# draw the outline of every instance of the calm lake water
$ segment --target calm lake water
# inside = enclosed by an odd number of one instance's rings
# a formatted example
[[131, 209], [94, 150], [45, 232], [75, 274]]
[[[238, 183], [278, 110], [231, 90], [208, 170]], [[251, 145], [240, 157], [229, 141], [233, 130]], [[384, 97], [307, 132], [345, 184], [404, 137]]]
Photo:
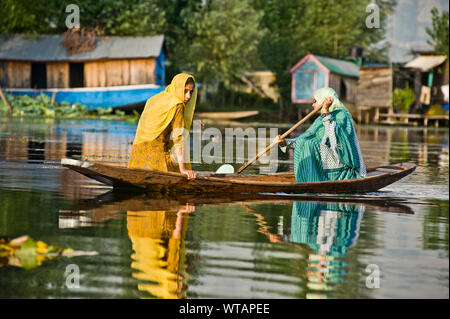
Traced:
[[[0, 298], [449, 298], [449, 129], [362, 126], [356, 127], [367, 167], [410, 161], [418, 166], [414, 173], [378, 192], [363, 195], [300, 197], [296, 200], [277, 198], [254, 200], [203, 202], [198, 199], [168, 199], [130, 194], [120, 197], [109, 192], [109, 188], [60, 166], [59, 161], [64, 157], [126, 164], [137, 125], [120, 122], [86, 120], [12, 119], [0, 118], [0, 238], [14, 238], [25, 234], [49, 244], [86, 251], [97, 251], [98, 255], [46, 260], [40, 266], [28, 270], [12, 266], [0, 266]], [[78, 289], [66, 286], [68, 265], [78, 266], [80, 276]], [[279, 153], [279, 171], [293, 170], [292, 153]], [[220, 164], [196, 165], [193, 169], [213, 171]], [[245, 173], [258, 173], [261, 165], [255, 164]]]

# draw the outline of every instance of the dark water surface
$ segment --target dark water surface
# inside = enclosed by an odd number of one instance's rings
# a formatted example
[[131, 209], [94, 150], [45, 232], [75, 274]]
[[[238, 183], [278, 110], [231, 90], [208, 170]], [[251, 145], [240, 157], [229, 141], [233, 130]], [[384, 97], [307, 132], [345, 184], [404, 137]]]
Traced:
[[[414, 173], [378, 192], [364, 195], [299, 197], [296, 201], [282, 198], [203, 201], [199, 199], [174, 198], [169, 199], [129, 194], [120, 196], [109, 193], [109, 188], [59, 166], [62, 157], [126, 164], [137, 125], [122, 122], [37, 119], [0, 119], [0, 238], [14, 238], [25, 234], [49, 244], [81, 250], [99, 252], [94, 256], [63, 257], [44, 261], [41, 266], [28, 270], [8, 265], [0, 267], [0, 298], [308, 298], [449, 298], [449, 292], [449, 185], [449, 129], [360, 126], [357, 130], [367, 167], [410, 161], [418, 166]], [[72, 264], [79, 268], [79, 288], [68, 288], [66, 268]], [[292, 153], [279, 153], [279, 171], [292, 170]], [[197, 165], [195, 170], [214, 170], [219, 164]], [[250, 167], [246, 173], [257, 173], [261, 167], [257, 164]]]

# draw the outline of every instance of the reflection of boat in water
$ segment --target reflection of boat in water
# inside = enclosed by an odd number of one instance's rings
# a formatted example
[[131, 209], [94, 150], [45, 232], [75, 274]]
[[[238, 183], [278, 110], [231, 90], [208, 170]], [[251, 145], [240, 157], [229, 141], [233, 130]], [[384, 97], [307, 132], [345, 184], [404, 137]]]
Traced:
[[[199, 206], [216, 205], [241, 205], [256, 217], [257, 231], [267, 236], [271, 242], [293, 245], [308, 257], [308, 267], [303, 269], [308, 280], [307, 285], [310, 292], [306, 297], [319, 296], [318, 291], [331, 290], [334, 283], [339, 282], [344, 274], [341, 261], [336, 260], [346, 254], [348, 248], [355, 244], [362, 214], [362, 207], [380, 211], [409, 214], [413, 213], [410, 208], [395, 201], [377, 200], [370, 198], [350, 198], [342, 196], [321, 197], [323, 203], [313, 196], [285, 196], [239, 195], [224, 197], [181, 196], [168, 198], [159, 194], [154, 198], [141, 194], [130, 195], [111, 191], [95, 198], [82, 201], [70, 209], [73, 217], [79, 212], [85, 216], [89, 214], [93, 218], [92, 225], [100, 226], [99, 222], [115, 218], [126, 219], [128, 234], [133, 252], [131, 256], [132, 277], [138, 279], [137, 286], [143, 297], [170, 298], [185, 298], [187, 294], [189, 277], [198, 260], [192, 254], [188, 256], [185, 246], [186, 233], [190, 216]], [[266, 222], [263, 214], [258, 213], [260, 204], [293, 205], [290, 234], [271, 234], [272, 227]], [[359, 199], [367, 204], [358, 203]], [[293, 203], [293, 199], [302, 201]], [[69, 211], [62, 211], [66, 216]]]
[[383, 166], [367, 169], [368, 175], [364, 178], [351, 179], [334, 181], [303, 183], [296, 183], [293, 172], [262, 175], [212, 174], [203, 174], [199, 173], [197, 179], [187, 180], [186, 176], [180, 173], [159, 171], [151, 169], [132, 169], [92, 162], [84, 162], [71, 159], [61, 159], [62, 166], [69, 168], [88, 177], [110, 186], [118, 190], [136, 189], [147, 192], [172, 193], [209, 193], [213, 187], [215, 193], [226, 193], [230, 194], [243, 193], [282, 193], [293, 194], [316, 193], [329, 193], [334, 194], [343, 193], [347, 194], [354, 193], [374, 192], [397, 181], [413, 172], [416, 167], [413, 163], [401, 163], [393, 165]]
[[73, 206], [68, 210], [61, 210], [59, 215], [61, 227], [68, 227], [97, 226], [111, 218], [121, 218], [124, 216], [119, 212], [132, 211], [144, 211], [150, 209], [158, 211], [167, 210], [177, 210], [185, 208], [187, 204], [193, 206], [216, 205], [237, 205], [242, 204], [246, 205], [255, 204], [289, 204], [293, 201], [310, 202], [325, 202], [344, 203], [348, 205], [363, 205], [367, 208], [390, 213], [403, 214], [414, 214], [413, 210], [409, 207], [396, 200], [383, 198], [365, 197], [339, 196], [323, 196], [319, 198], [316, 196], [303, 196], [248, 194], [237, 194], [226, 196], [221, 196], [217, 194], [210, 196], [177, 195], [176, 197], [169, 197], [159, 194], [151, 197], [145, 194], [138, 194], [120, 193], [111, 191], [94, 198], [83, 200]]

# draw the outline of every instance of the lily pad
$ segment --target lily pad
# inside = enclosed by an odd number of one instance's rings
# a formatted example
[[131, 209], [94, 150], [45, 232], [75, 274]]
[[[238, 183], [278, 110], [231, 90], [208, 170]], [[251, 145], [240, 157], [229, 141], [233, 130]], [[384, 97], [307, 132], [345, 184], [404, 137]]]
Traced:
[[17, 257], [21, 265], [24, 269], [31, 269], [39, 265], [38, 263], [37, 256], [37, 250], [36, 252], [37, 245], [32, 238], [28, 238], [19, 249], [15, 251], [14, 256]]

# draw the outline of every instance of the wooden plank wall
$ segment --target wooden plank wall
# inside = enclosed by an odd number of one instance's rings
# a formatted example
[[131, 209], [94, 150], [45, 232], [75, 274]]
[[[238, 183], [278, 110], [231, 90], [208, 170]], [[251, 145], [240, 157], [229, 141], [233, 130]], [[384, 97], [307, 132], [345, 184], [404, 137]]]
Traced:
[[358, 83], [358, 79], [350, 77], [343, 77], [343, 80], [345, 84], [346, 88], [346, 101], [347, 101], [354, 104], [356, 103], [357, 93]]
[[115, 86], [124, 85], [147, 84], [151, 84], [155, 83], [155, 61], [152, 57], [151, 59], [121, 60], [100, 61], [86, 62], [84, 67], [85, 83], [85, 87], [94, 87]]
[[[329, 87], [333, 88], [336, 92], [342, 102], [349, 102], [355, 104], [357, 95], [358, 79], [350, 77], [342, 76], [334, 73], [330, 73], [329, 83]], [[342, 82], [345, 83], [346, 92], [346, 96], [344, 97], [341, 91], [341, 86]]]
[[6, 70], [6, 62], [4, 61], [0, 61], [0, 86], [6, 85], [7, 84], [3, 82], [7, 80], [5, 78]]
[[46, 64], [47, 78], [47, 88], [69, 88], [69, 63], [65, 62], [50, 62]]
[[30, 88], [31, 84], [31, 63], [29, 62], [11, 61], [7, 61], [7, 65], [6, 69], [7, 75], [7, 88]]
[[358, 84], [357, 99], [358, 106], [382, 107], [383, 106], [387, 107], [391, 106], [392, 90], [390, 89], [391, 81], [391, 71], [388, 67], [381, 68], [360, 68], [360, 76]]
[[130, 60], [130, 85], [141, 84], [155, 84], [155, 60], [152, 58], [150, 59]]
[[442, 68], [443, 71], [442, 82], [443, 85], [448, 85], [449, 83], [449, 60], [447, 57], [447, 59], [443, 65]]
[[[141, 59], [129, 60], [125, 59], [117, 60], [101, 61], [85, 62], [84, 67], [85, 87], [98, 87], [143, 84], [155, 84], [155, 61], [152, 57], [148, 59]], [[31, 84], [31, 62], [7, 61], [6, 65], [7, 79], [7, 88], [30, 88]], [[47, 88], [69, 88], [69, 62], [47, 62]]]
[[341, 76], [330, 72], [329, 77], [329, 87], [333, 88], [336, 92], [339, 97], [341, 98], [340, 86]]

